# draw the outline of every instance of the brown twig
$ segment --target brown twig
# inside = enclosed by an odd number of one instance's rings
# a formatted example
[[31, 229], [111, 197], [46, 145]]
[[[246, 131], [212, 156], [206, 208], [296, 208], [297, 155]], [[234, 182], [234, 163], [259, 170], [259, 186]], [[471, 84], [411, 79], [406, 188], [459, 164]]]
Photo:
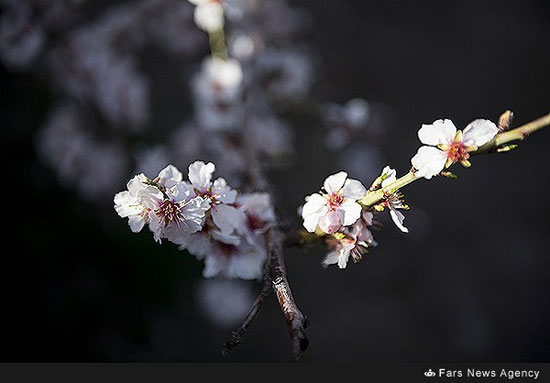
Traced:
[[[304, 330], [308, 324], [308, 320], [300, 311], [293, 297], [287, 277], [283, 250], [285, 238], [280, 229], [280, 222], [276, 222], [274, 226], [269, 229], [265, 235], [268, 258], [266, 262], [263, 287], [252, 308], [241, 325], [222, 346], [222, 352], [225, 356], [238, 346], [242, 341], [242, 337], [257, 316], [269, 293], [274, 289], [277, 295], [278, 301], [286, 321], [292, 343], [293, 361], [298, 361], [309, 344]], [[261, 192], [267, 192], [269, 185], [255, 151], [253, 147], [248, 140], [246, 132], [243, 136], [244, 150], [247, 161], [247, 170], [250, 186], [255, 190]], [[243, 127], [246, 127], [246, 113], [243, 113]]]
[[272, 281], [281, 309], [286, 320], [292, 343], [293, 361], [298, 361], [308, 346], [309, 341], [305, 333], [305, 329], [309, 325], [309, 321], [301, 312], [296, 304], [287, 278], [283, 252], [283, 247], [284, 237], [278, 228], [271, 228], [266, 236], [270, 264], [269, 271], [269, 275]]
[[257, 316], [266, 300], [273, 290], [272, 282], [267, 273], [264, 277], [262, 288], [251, 309], [240, 327], [236, 331], [232, 332], [231, 337], [225, 341], [222, 347], [222, 353], [225, 357], [232, 352], [238, 345], [242, 343], [242, 338]]

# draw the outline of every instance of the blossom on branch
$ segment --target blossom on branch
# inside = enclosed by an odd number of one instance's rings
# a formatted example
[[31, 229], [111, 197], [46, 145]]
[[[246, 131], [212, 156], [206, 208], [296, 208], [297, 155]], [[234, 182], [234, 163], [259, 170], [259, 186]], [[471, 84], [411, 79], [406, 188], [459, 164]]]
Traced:
[[302, 210], [303, 226], [310, 232], [315, 232], [318, 228], [326, 234], [332, 234], [336, 232], [343, 226], [348, 226], [353, 224], [360, 218], [362, 206], [356, 201], [363, 197], [366, 193], [366, 188], [362, 185], [360, 181], [349, 179], [347, 173], [342, 171], [328, 177], [324, 182], [323, 186], [324, 192], [312, 194], [306, 198], [306, 202]]
[[447, 119], [440, 119], [431, 124], [424, 124], [418, 132], [418, 136], [421, 142], [426, 145], [419, 148], [417, 153], [411, 160], [412, 165], [416, 170], [415, 174], [420, 177], [430, 179], [456, 162], [460, 162], [463, 166], [468, 167], [472, 164], [468, 161], [471, 152], [475, 151], [481, 146], [490, 141], [499, 131], [497, 126], [491, 121], [484, 119], [478, 119], [471, 122], [463, 131], [457, 130], [451, 120]]

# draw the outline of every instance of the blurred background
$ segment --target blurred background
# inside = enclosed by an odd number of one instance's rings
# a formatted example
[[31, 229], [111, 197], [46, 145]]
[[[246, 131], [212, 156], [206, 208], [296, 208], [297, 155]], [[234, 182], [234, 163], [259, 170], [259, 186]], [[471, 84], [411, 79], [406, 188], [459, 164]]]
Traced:
[[[257, 282], [210, 280], [201, 278], [202, 263], [169, 243], [157, 245], [147, 230], [135, 235], [113, 209], [112, 198], [137, 171], [153, 175], [170, 161], [184, 171], [192, 159], [216, 160], [221, 175], [239, 185], [238, 171], [247, 165], [235, 152], [229, 135], [211, 142], [196, 127], [216, 124], [196, 111], [196, 74], [209, 49], [207, 36], [193, 25], [193, 6], [182, 0], [120, 2], [75, 0], [2, 1], [0, 36], [4, 202], [7, 209], [2, 269], [2, 362], [262, 362], [291, 360], [286, 325], [272, 296], [241, 345], [230, 357], [221, 357], [220, 345], [241, 322], [260, 286]], [[341, 169], [368, 185], [386, 164], [405, 174], [419, 145], [416, 133], [422, 124], [449, 117], [460, 129], [476, 117], [495, 120], [506, 108], [516, 112], [515, 126], [550, 112], [550, 1], [432, 1], [408, 3], [373, 1], [267, 1], [227, 20], [229, 51], [242, 61], [246, 81], [258, 82], [262, 111], [257, 133], [277, 204], [293, 228], [301, 227], [296, 211], [304, 196], [317, 190], [326, 176]], [[548, 178], [550, 130], [542, 130], [510, 153], [473, 158], [471, 169], [454, 168], [459, 180], [418, 181], [404, 190], [410, 209], [405, 222], [412, 233], [403, 235], [383, 214], [384, 231], [374, 233], [380, 247], [345, 270], [319, 267], [325, 251], [322, 245], [306, 252], [290, 248], [286, 254], [288, 274], [298, 304], [311, 321], [306, 361], [492, 361], [550, 362], [550, 256]]]

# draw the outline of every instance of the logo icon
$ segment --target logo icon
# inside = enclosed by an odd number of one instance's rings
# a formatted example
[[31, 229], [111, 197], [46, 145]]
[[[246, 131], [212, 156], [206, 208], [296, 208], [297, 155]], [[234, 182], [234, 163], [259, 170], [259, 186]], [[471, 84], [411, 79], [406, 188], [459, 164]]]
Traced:
[[431, 369], [428, 369], [430, 370], [424, 372], [424, 375], [427, 377], [433, 377], [437, 374]]

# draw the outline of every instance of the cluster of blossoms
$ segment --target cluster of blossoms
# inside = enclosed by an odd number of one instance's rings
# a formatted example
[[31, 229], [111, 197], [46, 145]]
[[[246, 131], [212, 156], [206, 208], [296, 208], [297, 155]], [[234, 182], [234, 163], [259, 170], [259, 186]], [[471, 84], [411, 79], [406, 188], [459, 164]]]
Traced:
[[[330, 250], [323, 261], [323, 265], [337, 264], [341, 268], [346, 268], [350, 255], [354, 262], [360, 261], [369, 248], [377, 245], [369, 228], [375, 224], [374, 218], [376, 213], [387, 209], [395, 225], [404, 233], [409, 233], [403, 223], [405, 218], [400, 209], [408, 209], [402, 194], [398, 191], [396, 171], [386, 165], [379, 177], [377, 177], [368, 190], [359, 181], [348, 178], [347, 172], [339, 172], [327, 178], [320, 193], [315, 193], [306, 197], [301, 213], [303, 220], [303, 225], [308, 232], [327, 237], [327, 244]], [[494, 138], [499, 131], [498, 127], [491, 121], [483, 119], [474, 120], [461, 132], [449, 119], [436, 121], [432, 124], [422, 126], [418, 133], [418, 137], [425, 146], [420, 147], [417, 153], [411, 160], [413, 166], [412, 173], [416, 179], [422, 177], [429, 179], [440, 174], [446, 168], [457, 162], [466, 167], [470, 166], [469, 158], [471, 153]], [[381, 196], [372, 204], [367, 203], [369, 195], [382, 192]]]
[[408, 232], [407, 228], [403, 225], [404, 215], [396, 209], [408, 209], [399, 193], [388, 194], [386, 198], [379, 204], [371, 208], [362, 205], [361, 201], [368, 192], [372, 192], [384, 187], [396, 180], [395, 175], [397, 171], [386, 166], [368, 190], [360, 181], [348, 178], [347, 172], [340, 172], [330, 176], [325, 180], [321, 192], [312, 194], [305, 198], [306, 202], [301, 210], [304, 226], [308, 232], [331, 236], [327, 240], [327, 244], [331, 250], [323, 261], [323, 265], [337, 264], [341, 268], [346, 268], [350, 255], [354, 262], [358, 262], [366, 252], [368, 248], [378, 246], [370, 229], [375, 223], [374, 213], [387, 208], [394, 223], [404, 232]]
[[164, 239], [176, 244], [180, 250], [186, 250], [205, 263], [203, 273], [204, 277], [220, 276], [229, 278], [256, 279], [262, 277], [266, 254], [266, 250], [263, 235], [276, 219], [269, 195], [264, 193], [239, 193], [230, 187], [224, 178], [211, 179], [216, 168], [214, 164], [197, 161], [189, 165], [188, 180], [184, 180], [181, 172], [172, 165], [167, 166], [153, 180], [142, 174], [135, 175], [127, 184], [127, 190], [116, 194], [114, 198], [115, 209], [120, 216], [128, 219], [129, 226], [133, 232], [140, 232], [146, 224], [156, 241], [160, 243]]

